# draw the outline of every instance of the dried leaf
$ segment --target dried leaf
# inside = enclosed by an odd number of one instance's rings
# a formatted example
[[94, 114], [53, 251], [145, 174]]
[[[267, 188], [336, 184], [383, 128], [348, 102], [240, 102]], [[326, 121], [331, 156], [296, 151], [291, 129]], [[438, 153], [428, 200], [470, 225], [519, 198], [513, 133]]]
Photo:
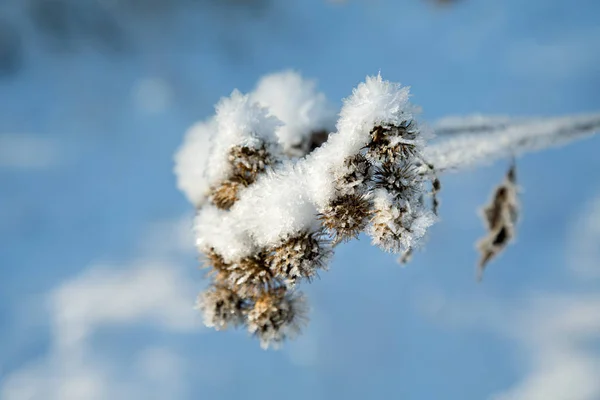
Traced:
[[516, 167], [513, 161], [502, 183], [495, 189], [491, 202], [483, 208], [482, 214], [488, 234], [477, 243], [477, 247], [481, 254], [480, 260], [478, 266], [478, 272], [477, 279], [481, 280], [483, 273], [488, 262], [502, 252], [515, 236], [515, 225], [518, 219], [519, 206], [517, 197], [518, 193], [518, 189], [516, 183]]

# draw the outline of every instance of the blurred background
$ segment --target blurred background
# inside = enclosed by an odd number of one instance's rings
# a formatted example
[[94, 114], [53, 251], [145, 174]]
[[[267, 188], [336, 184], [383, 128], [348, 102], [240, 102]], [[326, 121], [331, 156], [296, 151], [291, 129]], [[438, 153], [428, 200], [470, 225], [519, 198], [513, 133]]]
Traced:
[[192, 309], [196, 294], [204, 285], [191, 234], [193, 210], [175, 186], [172, 158], [188, 126], [211, 115], [218, 99], [236, 88], [248, 92], [262, 75], [290, 68], [318, 81], [320, 89], [338, 105], [366, 75], [381, 72], [384, 78], [412, 86], [413, 101], [423, 107], [423, 120], [476, 113], [515, 116], [551, 116], [600, 111], [600, 3], [596, 0], [455, 0], [304, 0], [0, 0], [0, 399], [317, 399], [405, 399], [600, 400], [600, 137], [524, 157], [517, 164], [523, 212], [516, 243], [490, 265], [482, 283], [475, 283], [475, 242], [485, 231], [476, 213], [502, 178], [508, 163], [442, 177], [441, 222], [432, 229], [426, 248], [404, 269], [364, 238], [339, 247], [330, 270], [305, 289], [313, 308], [305, 334], [279, 351], [264, 351], [244, 331], [216, 332], [202, 327], [200, 316]]

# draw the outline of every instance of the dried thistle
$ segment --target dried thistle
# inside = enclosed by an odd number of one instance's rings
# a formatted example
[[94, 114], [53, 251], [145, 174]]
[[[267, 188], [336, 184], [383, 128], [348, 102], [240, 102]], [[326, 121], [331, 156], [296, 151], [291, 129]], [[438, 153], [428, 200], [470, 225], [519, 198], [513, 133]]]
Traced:
[[480, 260], [478, 266], [478, 281], [482, 278], [483, 272], [488, 262], [499, 254], [515, 236], [515, 226], [518, 219], [519, 210], [518, 197], [518, 189], [516, 185], [516, 168], [514, 160], [503, 181], [494, 191], [491, 202], [483, 208], [482, 214], [488, 233], [485, 237], [478, 242], [477, 246], [481, 254]]
[[372, 238], [372, 243], [385, 251], [397, 253], [403, 253], [418, 245], [420, 240], [425, 234], [428, 227], [435, 221], [435, 217], [433, 213], [425, 208], [418, 199], [411, 202], [396, 198], [382, 189], [378, 189], [374, 194], [373, 211], [369, 226], [367, 228], [367, 232]]
[[418, 150], [415, 142], [419, 133], [413, 121], [403, 121], [399, 126], [375, 126], [371, 132], [371, 140], [366, 147], [367, 151], [366, 154], [367, 158], [377, 161], [384, 162], [384, 161], [395, 162], [402, 159], [412, 158]]
[[262, 348], [266, 349], [271, 345], [277, 347], [286, 339], [294, 336], [299, 333], [302, 327], [308, 320], [307, 315], [308, 307], [304, 296], [300, 293], [289, 292], [285, 287], [278, 287], [262, 294], [255, 302], [253, 307], [246, 314], [248, 329], [249, 332], [259, 338]]
[[226, 263], [221, 255], [216, 252], [212, 247], [211, 249], [203, 253], [203, 261], [202, 268], [209, 270], [208, 275], [213, 277], [214, 280], [218, 282], [226, 282], [229, 278], [229, 270], [230, 264]]
[[221, 285], [214, 285], [200, 294], [197, 300], [196, 307], [202, 312], [204, 319], [204, 324], [208, 327], [213, 327], [217, 330], [227, 329], [230, 326], [238, 326], [244, 323], [244, 300], [231, 288]]
[[335, 178], [335, 187], [337, 192], [341, 195], [364, 194], [368, 189], [368, 184], [371, 178], [370, 177], [371, 163], [366, 159], [367, 158], [360, 153], [345, 159], [343, 167], [340, 174]]
[[377, 169], [373, 176], [375, 187], [384, 189], [389, 193], [398, 198], [409, 200], [421, 192], [419, 185], [423, 179], [419, 174], [417, 168], [414, 164], [408, 162], [404, 163], [397, 163], [385, 162]]
[[228, 280], [231, 287], [235, 289], [238, 294], [245, 297], [251, 297], [263, 291], [278, 285], [278, 281], [276, 281], [272, 272], [267, 263], [264, 253], [260, 253], [242, 259], [230, 265], [227, 270], [228, 274]]
[[343, 241], [347, 241], [356, 238], [364, 229], [368, 222], [368, 218], [371, 213], [371, 204], [370, 197], [366, 195], [351, 194], [338, 197], [327, 206], [322, 212], [319, 217], [323, 226], [329, 231], [333, 238], [333, 245], [337, 244]]
[[244, 183], [244, 186], [248, 186], [254, 182], [259, 174], [265, 171], [267, 165], [271, 164], [275, 161], [267, 150], [266, 144], [262, 143], [259, 147], [235, 146], [230, 151], [229, 160], [233, 168], [232, 176]]
[[212, 202], [220, 209], [229, 210], [238, 199], [238, 193], [244, 185], [240, 182], [236, 180], [226, 180], [217, 187], [212, 189], [209, 196]]
[[409, 233], [403, 223], [403, 216], [407, 214], [409, 210], [397, 206], [387, 199], [388, 201], [377, 199], [374, 204], [374, 210], [370, 221], [369, 234], [373, 239], [373, 243], [382, 249], [389, 252], [400, 253], [407, 251], [409, 247], [405, 242], [404, 237], [404, 233]]
[[266, 144], [262, 143], [259, 147], [236, 146], [232, 147], [229, 153], [228, 160], [232, 167], [232, 171], [228, 179], [223, 181], [218, 185], [210, 189], [209, 197], [213, 203], [220, 209], [229, 210], [239, 198], [239, 191], [255, 182], [259, 174], [265, 171], [267, 166], [275, 162], [267, 150]]
[[281, 278], [289, 285], [293, 286], [298, 280], [303, 279], [309, 280], [316, 275], [318, 270], [326, 268], [326, 264], [331, 254], [331, 249], [322, 232], [310, 232], [306, 231], [288, 239], [280, 245], [274, 248], [266, 258], [274, 275]]

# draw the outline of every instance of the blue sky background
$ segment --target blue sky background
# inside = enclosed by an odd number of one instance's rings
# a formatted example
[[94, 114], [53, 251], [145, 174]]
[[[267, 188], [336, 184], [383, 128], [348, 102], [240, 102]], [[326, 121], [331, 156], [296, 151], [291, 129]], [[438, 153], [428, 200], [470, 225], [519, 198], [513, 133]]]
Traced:
[[201, 318], [192, 308], [197, 292], [205, 285], [191, 242], [192, 208], [175, 188], [172, 157], [189, 125], [212, 114], [214, 102], [235, 88], [248, 92], [262, 75], [291, 67], [319, 81], [319, 86], [337, 105], [369, 73], [412, 86], [413, 101], [423, 107], [423, 120], [476, 113], [522, 116], [547, 116], [600, 111], [600, 4], [595, 0], [510, 1], [464, 0], [442, 7], [420, 0], [329, 3], [324, 1], [268, 2], [259, 10], [229, 6], [182, 7], [163, 17], [119, 19], [129, 47], [122, 54], [100, 51], [82, 38], [69, 52], [46, 45], [26, 17], [24, 3], [14, 0], [0, 3], [0, 14], [20, 33], [22, 49], [20, 70], [0, 78], [0, 399], [266, 399], [399, 398], [403, 399], [600, 400], [600, 137], [524, 157], [517, 163], [523, 211], [516, 244], [489, 266], [482, 284], [475, 283], [475, 242], [484, 232], [475, 210], [485, 203], [507, 168], [507, 162], [443, 177], [441, 220], [431, 231], [427, 246], [405, 269], [364, 239], [339, 247], [329, 272], [304, 289], [312, 302], [311, 322], [303, 336], [278, 351], [264, 351], [244, 332], [214, 332], [201, 326]]

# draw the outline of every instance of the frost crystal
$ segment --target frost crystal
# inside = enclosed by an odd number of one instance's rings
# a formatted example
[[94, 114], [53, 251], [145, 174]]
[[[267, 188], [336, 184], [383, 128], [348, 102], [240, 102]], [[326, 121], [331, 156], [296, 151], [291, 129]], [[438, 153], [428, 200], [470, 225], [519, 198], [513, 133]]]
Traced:
[[325, 141], [328, 133], [332, 130], [335, 124], [336, 110], [329, 104], [324, 94], [316, 91], [316, 82], [305, 79], [295, 72], [291, 71], [286, 71], [265, 76], [259, 82], [251, 96], [253, 100], [268, 108], [272, 114], [284, 123], [276, 131], [277, 138], [284, 152], [292, 156], [303, 156]]
[[208, 178], [206, 174], [209, 151], [210, 137], [216, 130], [216, 124], [213, 118], [209, 121], [199, 123], [190, 128], [185, 135], [184, 143], [175, 155], [175, 173], [177, 177], [177, 186], [186, 196], [191, 203], [198, 207], [204, 203], [208, 194], [209, 188]]

